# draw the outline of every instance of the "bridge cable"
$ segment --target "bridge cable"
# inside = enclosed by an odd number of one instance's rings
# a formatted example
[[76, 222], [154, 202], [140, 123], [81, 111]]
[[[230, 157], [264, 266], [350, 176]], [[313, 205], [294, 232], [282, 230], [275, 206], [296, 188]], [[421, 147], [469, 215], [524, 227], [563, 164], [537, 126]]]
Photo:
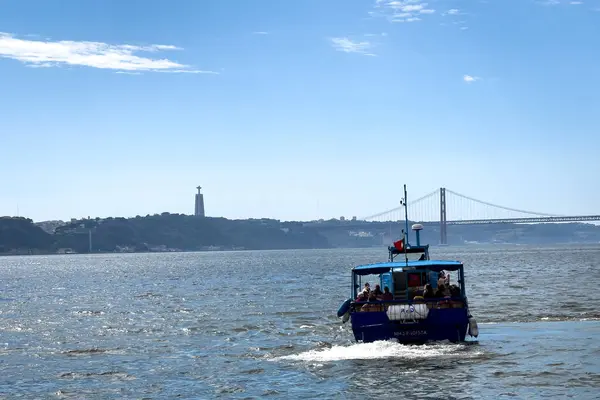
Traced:
[[543, 213], [521, 210], [502, 206], [487, 202], [483, 201], [467, 196], [460, 194], [449, 189], [446, 189], [446, 193], [447, 192], [452, 194], [463, 198], [469, 200], [485, 205], [510, 211], [533, 215], [548, 217], [564, 217], [564, 215], [551, 214], [547, 213]]
[[[362, 220], [366, 221], [372, 219], [403, 209], [403, 205], [395, 208], [375, 214], [368, 217], [365, 217], [360, 220]], [[408, 205], [409, 206], [413, 205], [439, 193], [439, 189], [437, 189], [432, 192], [417, 199], [409, 202]]]

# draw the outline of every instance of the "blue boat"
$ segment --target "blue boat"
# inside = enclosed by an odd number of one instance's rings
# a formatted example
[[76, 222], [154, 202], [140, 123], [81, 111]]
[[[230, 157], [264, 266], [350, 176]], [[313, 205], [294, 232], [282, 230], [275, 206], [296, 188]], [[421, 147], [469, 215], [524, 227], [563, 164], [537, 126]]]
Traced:
[[[342, 318], [343, 323], [351, 321], [352, 330], [356, 341], [365, 343], [381, 340], [396, 340], [404, 344], [437, 341], [464, 342], [467, 334], [473, 337], [478, 337], [477, 323], [470, 313], [465, 288], [464, 266], [462, 262], [450, 260], [431, 260], [429, 253], [429, 245], [420, 245], [420, 232], [424, 227], [418, 223], [412, 226], [416, 236], [416, 245], [410, 245], [407, 240], [408, 220], [406, 211], [406, 231], [403, 230], [403, 238], [388, 248], [390, 259], [386, 262], [357, 266], [352, 269], [351, 278], [351, 297], [340, 306], [337, 315]], [[406, 210], [406, 186], [404, 186], [405, 196], [402, 202]], [[372, 289], [370, 285], [376, 282], [379, 288]], [[400, 255], [402, 260], [396, 260]]]

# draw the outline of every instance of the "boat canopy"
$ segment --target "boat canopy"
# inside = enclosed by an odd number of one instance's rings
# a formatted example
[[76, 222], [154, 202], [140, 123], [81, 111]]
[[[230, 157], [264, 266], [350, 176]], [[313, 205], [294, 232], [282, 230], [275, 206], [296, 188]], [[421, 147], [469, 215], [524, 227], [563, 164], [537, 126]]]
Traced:
[[391, 262], [362, 265], [353, 268], [353, 273], [357, 275], [368, 275], [385, 273], [395, 269], [401, 270], [406, 267], [418, 269], [427, 269], [433, 271], [439, 272], [443, 270], [450, 271], [456, 271], [463, 267], [463, 263], [458, 261], [436, 260], [421, 260], [419, 261], [409, 261], [408, 264], [405, 262]]

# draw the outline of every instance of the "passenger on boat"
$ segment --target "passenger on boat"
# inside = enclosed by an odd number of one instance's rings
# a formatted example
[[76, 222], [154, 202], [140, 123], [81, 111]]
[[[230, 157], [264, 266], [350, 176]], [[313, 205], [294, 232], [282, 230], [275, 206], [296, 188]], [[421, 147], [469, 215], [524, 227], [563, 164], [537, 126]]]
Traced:
[[363, 291], [359, 293], [355, 301], [360, 302], [366, 302], [368, 299], [368, 294], [364, 291]]
[[450, 295], [450, 290], [446, 287], [444, 283], [438, 285], [438, 288], [436, 292], [435, 297], [449, 297]]
[[384, 311], [384, 308], [382, 304], [376, 304], [377, 299], [374, 293], [370, 293], [368, 300], [368, 303], [362, 306], [360, 310], [362, 312], [368, 312], [370, 311], [375, 312], [379, 312]]
[[385, 287], [384, 288], [384, 292], [382, 296], [381, 296], [383, 301], [389, 301], [394, 299], [394, 297], [387, 286]]
[[439, 289], [440, 285], [445, 285], [445, 275], [444, 271], [440, 271], [438, 275], [438, 278], [437, 285]]
[[377, 283], [373, 292], [374, 293], [376, 297], [380, 298], [383, 294], [383, 293], [380, 288], [380, 285], [378, 284]]
[[454, 284], [449, 286], [449, 289], [451, 297], [459, 297], [460, 295], [460, 289], [456, 284], [455, 286]]
[[463, 307], [464, 303], [460, 300], [456, 299], [461, 297], [460, 288], [456, 285], [450, 285], [449, 289], [452, 300], [450, 300], [451, 307], [455, 308], [459, 308]]
[[436, 295], [431, 284], [427, 283], [424, 287], [423, 296], [423, 298], [432, 298], [436, 297]]
[[370, 292], [370, 285], [367, 281], [367, 283], [365, 283], [363, 290], [363, 292], [367, 293], [367, 296]]

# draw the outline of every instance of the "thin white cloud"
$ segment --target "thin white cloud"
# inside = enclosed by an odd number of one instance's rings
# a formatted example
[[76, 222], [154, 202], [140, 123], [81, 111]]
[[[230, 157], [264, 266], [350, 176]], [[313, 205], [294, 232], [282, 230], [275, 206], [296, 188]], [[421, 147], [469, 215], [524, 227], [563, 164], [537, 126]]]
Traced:
[[20, 61], [31, 67], [40, 67], [79, 66], [127, 72], [125, 71], [188, 73], [201, 73], [218, 74], [218, 72], [197, 70], [188, 66], [165, 58], [145, 57], [134, 54], [140, 52], [155, 53], [161, 51], [174, 51], [183, 49], [170, 45], [156, 45], [142, 46], [126, 44], [114, 45], [100, 42], [36, 40], [20, 39], [13, 34], [0, 32], [0, 58], [6, 58]]
[[[586, 4], [586, 2], [581, 0], [537, 0], [536, 3], [545, 6], [558, 6], [573, 5], [577, 6]], [[600, 9], [600, 8], [592, 8], [591, 11], [599, 11]]]
[[472, 83], [476, 81], [481, 80], [481, 78], [465, 74], [463, 77], [463, 80], [467, 83]]
[[268, 35], [269, 33], [270, 32], [262, 31], [257, 31], [253, 32], [253, 34], [258, 35]]
[[333, 47], [338, 51], [349, 53], [357, 53], [365, 55], [374, 56], [374, 54], [369, 51], [372, 47], [371, 42], [367, 41], [353, 41], [346, 37], [339, 37], [335, 38], [331, 38], [330, 40]]
[[460, 30], [464, 31], [469, 29], [468, 27], [464, 26], [459, 26], [463, 25], [467, 23], [467, 21], [461, 20], [457, 20], [456, 17], [463, 16], [469, 14], [455, 8], [442, 12], [442, 16], [445, 17], [449, 16], [449, 18], [451, 22], [447, 23], [441, 23], [442, 26], [458, 25]]
[[393, 8], [399, 9], [404, 12], [415, 12], [424, 9], [424, 5], [420, 4], [410, 5], [396, 6], [396, 2], [390, 2], [389, 5]]
[[383, 16], [392, 22], [413, 22], [420, 21], [419, 15], [426, 15], [435, 13], [435, 10], [427, 7], [428, 3], [418, 0], [375, 0], [375, 11], [369, 13], [374, 16]]

